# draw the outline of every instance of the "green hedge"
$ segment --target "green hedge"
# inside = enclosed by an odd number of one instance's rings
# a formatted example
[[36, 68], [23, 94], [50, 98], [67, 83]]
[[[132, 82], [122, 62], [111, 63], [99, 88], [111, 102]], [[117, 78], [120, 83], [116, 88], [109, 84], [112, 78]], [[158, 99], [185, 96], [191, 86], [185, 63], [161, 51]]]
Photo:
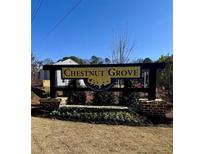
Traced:
[[77, 109], [68, 108], [64, 107], [65, 108], [61, 108], [50, 113], [50, 116], [54, 118], [66, 120], [77, 121], [81, 121], [93, 123], [115, 124], [128, 125], [139, 126], [143, 126], [151, 124], [152, 123], [148, 122], [146, 118], [139, 115], [140, 114], [133, 113], [126, 111], [106, 111], [100, 110], [96, 111], [79, 108]]

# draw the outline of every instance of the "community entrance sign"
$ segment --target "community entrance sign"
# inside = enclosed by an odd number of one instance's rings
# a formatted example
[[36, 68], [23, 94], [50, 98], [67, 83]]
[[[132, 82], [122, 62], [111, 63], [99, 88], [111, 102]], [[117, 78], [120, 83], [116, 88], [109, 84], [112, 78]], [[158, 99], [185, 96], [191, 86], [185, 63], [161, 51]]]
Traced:
[[61, 73], [62, 79], [84, 79], [85, 82], [87, 86], [91, 89], [95, 91], [103, 91], [108, 89], [112, 87], [113, 84], [116, 79], [133, 79], [140, 78], [141, 76], [141, 67], [139, 66], [122, 66], [102, 67], [71, 67], [71, 68], [67, 66], [68, 67], [62, 67], [62, 69]]
[[[157, 69], [161, 69], [165, 68], [165, 63], [137, 63], [133, 64], [110, 64], [88, 65], [44, 65], [43, 68], [45, 70], [49, 70], [50, 72], [50, 91], [51, 97], [55, 97], [56, 95], [56, 90], [75, 91], [123, 91], [130, 92], [134, 91], [141, 92], [147, 92], [148, 94], [148, 99], [151, 100], [155, 99], [156, 81], [156, 73]], [[147, 89], [146, 87], [140, 88], [136, 88], [128, 87], [128, 80], [133, 79], [140, 79], [142, 76], [142, 70], [148, 70], [149, 72], [149, 84]], [[56, 86], [56, 83], [55, 74], [57, 70], [61, 70], [61, 78], [64, 79], [70, 79], [74, 80], [73, 85], [72, 87], [60, 87]], [[112, 87], [115, 82], [118, 78], [124, 80], [124, 87], [116, 88]], [[76, 80], [78, 80], [79, 79], [83, 79], [86, 84], [87, 88], [80, 88], [76, 87]]]

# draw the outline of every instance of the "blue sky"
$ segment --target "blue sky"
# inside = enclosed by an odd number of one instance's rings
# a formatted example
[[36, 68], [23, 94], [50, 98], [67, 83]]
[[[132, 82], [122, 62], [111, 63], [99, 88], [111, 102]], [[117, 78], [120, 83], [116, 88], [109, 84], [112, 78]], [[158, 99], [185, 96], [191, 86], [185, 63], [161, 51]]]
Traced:
[[[111, 57], [111, 47], [113, 35], [118, 35], [123, 32], [126, 32], [131, 43], [135, 43], [135, 47], [130, 59], [134, 60], [141, 58], [149, 57], [155, 60], [163, 54], [172, 54], [173, 50], [173, 11], [172, 0], [83, 0], [78, 7], [74, 9], [72, 13], [65, 18], [62, 23], [57, 26], [55, 30], [48, 34], [48, 33], [59, 20], [65, 15], [67, 11], [71, 9], [80, 0], [44, 0], [32, 23], [32, 52], [41, 59], [50, 58], [55, 61], [66, 56], [74, 55], [85, 59], [89, 59], [93, 55], [101, 57]], [[38, 0], [32, 0], [32, 13], [37, 4]]]

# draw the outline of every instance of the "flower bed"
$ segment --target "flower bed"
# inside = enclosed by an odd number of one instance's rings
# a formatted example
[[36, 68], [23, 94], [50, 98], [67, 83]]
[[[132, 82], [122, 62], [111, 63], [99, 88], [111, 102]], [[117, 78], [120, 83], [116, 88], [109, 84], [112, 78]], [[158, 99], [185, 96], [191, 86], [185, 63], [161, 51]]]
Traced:
[[144, 126], [150, 124], [146, 118], [141, 116], [138, 114], [129, 112], [129, 111], [106, 111], [98, 109], [98, 111], [94, 110], [87, 109], [83, 108], [69, 108], [63, 107], [56, 110], [50, 112], [50, 116], [54, 118], [66, 120], [76, 121], [80, 121], [94, 123], [114, 124], [130, 125], [137, 126]]

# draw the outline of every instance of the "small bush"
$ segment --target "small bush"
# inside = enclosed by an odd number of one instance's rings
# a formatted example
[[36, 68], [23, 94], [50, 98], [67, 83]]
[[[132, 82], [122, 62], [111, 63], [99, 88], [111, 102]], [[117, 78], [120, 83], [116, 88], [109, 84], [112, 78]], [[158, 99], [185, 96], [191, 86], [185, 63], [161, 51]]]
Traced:
[[[86, 96], [84, 91], [63, 91], [63, 96], [68, 97], [67, 102], [67, 104], [72, 104], [85, 105], [86, 101]], [[80, 82], [79, 80], [75, 81], [76, 80], [70, 80], [68, 86], [69, 87], [73, 87], [74, 85], [75, 83], [77, 87], [81, 87]]]
[[119, 99], [120, 99], [120, 101], [119, 105], [126, 106], [130, 106], [132, 104], [136, 103], [139, 96], [140, 95], [136, 92], [129, 93], [127, 92], [122, 92]]
[[104, 92], [94, 92], [92, 103], [92, 105], [115, 105], [116, 100], [115, 99], [115, 98], [112, 92], [108, 92], [102, 91]]
[[68, 98], [67, 100], [67, 104], [72, 104], [85, 105], [86, 101], [86, 97], [85, 92], [77, 91], [67, 91], [69, 92], [64, 92], [64, 96], [67, 96]]

